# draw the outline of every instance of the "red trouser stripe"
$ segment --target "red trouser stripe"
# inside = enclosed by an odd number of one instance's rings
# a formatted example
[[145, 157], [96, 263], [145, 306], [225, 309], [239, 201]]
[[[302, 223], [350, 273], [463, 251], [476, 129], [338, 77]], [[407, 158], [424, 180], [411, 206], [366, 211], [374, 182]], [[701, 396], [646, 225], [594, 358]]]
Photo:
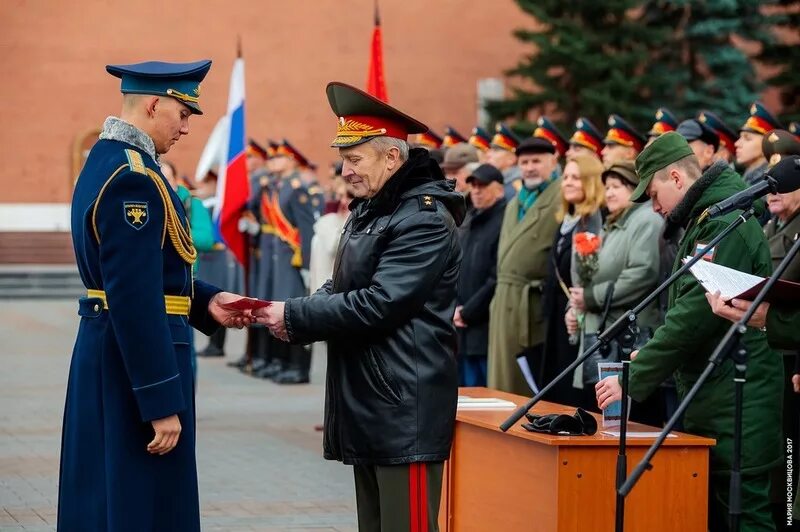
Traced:
[[409, 466], [409, 500], [410, 522], [410, 532], [421, 532], [419, 525], [419, 470], [419, 463], [411, 463]]
[[419, 512], [420, 532], [428, 532], [427, 498], [427, 481], [426, 474], [427, 468], [425, 463], [420, 463], [419, 466]]

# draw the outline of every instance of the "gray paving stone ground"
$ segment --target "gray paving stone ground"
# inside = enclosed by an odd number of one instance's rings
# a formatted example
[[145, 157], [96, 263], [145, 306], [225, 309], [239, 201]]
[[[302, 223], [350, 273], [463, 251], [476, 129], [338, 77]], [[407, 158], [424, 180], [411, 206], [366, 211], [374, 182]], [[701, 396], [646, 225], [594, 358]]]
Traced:
[[[321, 459], [321, 434], [313, 429], [322, 419], [323, 390], [321, 385], [324, 361], [315, 361], [311, 385], [282, 387], [246, 376], [225, 366], [225, 359], [200, 360], [199, 374], [197, 448], [203, 531], [356, 531], [355, 506], [351, 468]], [[60, 437], [65, 389], [71, 351], [77, 324], [76, 305], [70, 301], [22, 301], [0, 300], [0, 509], [0, 531], [55, 531]], [[227, 342], [229, 360], [243, 352], [244, 332], [233, 331]], [[202, 348], [206, 341], [198, 336], [198, 346]]]

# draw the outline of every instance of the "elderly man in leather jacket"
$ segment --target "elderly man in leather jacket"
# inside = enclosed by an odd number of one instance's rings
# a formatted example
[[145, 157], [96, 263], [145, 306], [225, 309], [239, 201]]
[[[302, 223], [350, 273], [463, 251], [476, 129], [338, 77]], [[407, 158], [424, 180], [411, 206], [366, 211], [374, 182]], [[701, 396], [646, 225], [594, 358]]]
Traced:
[[343, 158], [343, 176], [354, 199], [337, 251], [332, 279], [312, 296], [273, 303], [260, 318], [276, 336], [292, 343], [328, 342], [324, 437], [324, 457], [354, 465], [359, 531], [436, 530], [443, 462], [449, 456], [455, 419], [458, 381], [455, 353], [456, 335], [452, 320], [461, 256], [456, 231], [465, 214], [463, 195], [454, 192], [437, 165], [423, 149], [408, 149], [407, 134], [426, 132], [427, 126], [353, 87], [335, 81], [327, 86], [328, 101], [339, 119], [337, 135], [332, 144]]

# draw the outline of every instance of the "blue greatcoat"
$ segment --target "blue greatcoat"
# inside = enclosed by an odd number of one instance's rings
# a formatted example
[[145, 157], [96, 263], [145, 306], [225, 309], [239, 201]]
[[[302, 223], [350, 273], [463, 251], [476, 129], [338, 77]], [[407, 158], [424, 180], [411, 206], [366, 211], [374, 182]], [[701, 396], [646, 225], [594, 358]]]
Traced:
[[298, 174], [294, 173], [287, 177], [281, 178], [274, 193], [277, 194], [277, 211], [274, 216], [286, 221], [291, 228], [299, 233], [299, 250], [288, 242], [290, 238], [286, 235], [282, 235], [280, 228], [276, 228], [276, 236], [273, 255], [273, 300], [282, 301], [294, 297], [301, 297], [307, 295], [307, 289], [300, 271], [309, 269], [311, 242], [314, 232], [313, 226], [315, 221], [314, 210], [309, 193]]
[[[166, 186], [166, 200], [145, 168], [151, 169], [166, 184], [154, 159], [143, 150], [126, 143], [108, 139], [97, 141], [77, 182], [72, 203], [72, 237], [80, 274], [87, 289], [105, 290], [108, 311], [99, 297], [83, 297], [79, 304], [80, 323], [70, 368], [63, 427], [59, 493], [58, 530], [65, 532], [108, 532], [200, 531], [195, 449], [195, 422], [193, 382], [189, 348], [191, 325], [210, 335], [219, 326], [207, 312], [208, 302], [220, 290], [192, 278], [191, 266], [179, 256], [167, 226], [166, 205], [173, 203], [178, 221], [186, 227], [185, 211], [176, 194]], [[183, 428], [177, 446], [164, 456], [150, 455], [145, 448], [155, 435], [150, 422], [176, 413]], [[167, 314], [164, 295], [193, 296], [189, 315]]]

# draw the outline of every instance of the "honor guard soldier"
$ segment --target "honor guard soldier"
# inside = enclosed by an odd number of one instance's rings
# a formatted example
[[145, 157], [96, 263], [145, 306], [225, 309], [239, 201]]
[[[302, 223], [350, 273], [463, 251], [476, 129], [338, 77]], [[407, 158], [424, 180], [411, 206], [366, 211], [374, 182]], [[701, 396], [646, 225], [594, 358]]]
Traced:
[[719, 146], [714, 160], [722, 160], [732, 165], [735, 161], [736, 155], [736, 148], [735, 144], [738, 139], [737, 132], [730, 127], [716, 114], [707, 110], [703, 110], [697, 114], [697, 119], [715, 132], [719, 139]]
[[644, 147], [647, 139], [619, 115], [613, 114], [608, 118], [609, 129], [604, 140], [605, 146], [602, 151], [602, 157], [603, 163], [606, 168], [619, 161], [626, 160], [634, 160]]
[[517, 157], [515, 151], [520, 143], [520, 139], [512, 132], [510, 128], [503, 123], [498, 123], [487, 154], [486, 162], [501, 171], [504, 177], [505, 193], [505, 199], [508, 201], [515, 196], [521, 187], [520, 177], [521, 173], [517, 165]]
[[[266, 158], [263, 169], [255, 169], [254, 174], [251, 178], [252, 185], [247, 217], [250, 222], [245, 224], [250, 235], [251, 249], [249, 280], [249, 296], [264, 300], [273, 300], [274, 254], [276, 242], [276, 235], [271, 214], [272, 201], [277, 183], [274, 168], [278, 145], [269, 139], [264, 153]], [[264, 327], [254, 326], [248, 332], [248, 354], [236, 364], [242, 370], [260, 378], [271, 378], [282, 369], [281, 355], [284, 350], [283, 345], [276, 341]]]
[[[314, 210], [309, 192], [300, 175], [300, 166], [307, 163], [305, 157], [285, 138], [277, 153], [275, 165], [279, 179], [271, 203], [271, 212], [276, 238], [273, 259], [272, 299], [282, 301], [289, 298], [306, 296], [308, 291], [308, 275], [311, 241], [313, 236]], [[308, 346], [282, 344], [285, 356], [282, 370], [273, 377], [274, 382], [281, 384], [297, 384], [309, 382], [310, 350]]]
[[647, 135], [649, 139], [655, 138], [667, 132], [676, 130], [678, 126], [678, 121], [674, 114], [665, 107], [660, 107], [655, 114], [655, 121]]
[[602, 159], [602, 152], [604, 145], [603, 140], [603, 136], [599, 129], [586, 117], [579, 117], [574, 125], [576, 129], [569, 141], [569, 147], [566, 153], [567, 159], [581, 153], [587, 153], [596, 155], [598, 159]]
[[479, 126], [472, 128], [471, 135], [468, 140], [469, 144], [475, 147], [478, 151], [479, 162], [483, 163], [486, 162], [488, 150], [490, 149], [491, 141], [492, 137], [486, 130]]
[[210, 60], [179, 64], [158, 62], [106, 66], [107, 72], [121, 79], [123, 106], [120, 118], [107, 117], [99, 141], [93, 146], [75, 186], [71, 214], [72, 238], [80, 274], [88, 292], [79, 302], [80, 325], [72, 357], [64, 414], [59, 491], [58, 528], [62, 532], [139, 531], [200, 531], [195, 449], [194, 386], [189, 349], [192, 326], [209, 335], [221, 325], [242, 327], [251, 321], [242, 314], [225, 311], [221, 306], [239, 298], [193, 278], [192, 265], [197, 257], [184, 207], [160, 171], [158, 157], [189, 131], [188, 120], [192, 114], [202, 114], [199, 106], [200, 84], [211, 66]]
[[446, 148], [450, 148], [456, 145], [463, 143], [467, 143], [469, 141], [464, 137], [460, 133], [450, 126], [446, 126], [445, 135], [443, 141], [443, 146]]
[[761, 102], [754, 102], [750, 109], [750, 116], [740, 129], [740, 135], [736, 143], [736, 162], [744, 168], [743, 177], [747, 185], [753, 185], [762, 178], [768, 167], [767, 160], [763, 157], [762, 144], [763, 136], [775, 129], [784, 129], [780, 123], [764, 106]]

